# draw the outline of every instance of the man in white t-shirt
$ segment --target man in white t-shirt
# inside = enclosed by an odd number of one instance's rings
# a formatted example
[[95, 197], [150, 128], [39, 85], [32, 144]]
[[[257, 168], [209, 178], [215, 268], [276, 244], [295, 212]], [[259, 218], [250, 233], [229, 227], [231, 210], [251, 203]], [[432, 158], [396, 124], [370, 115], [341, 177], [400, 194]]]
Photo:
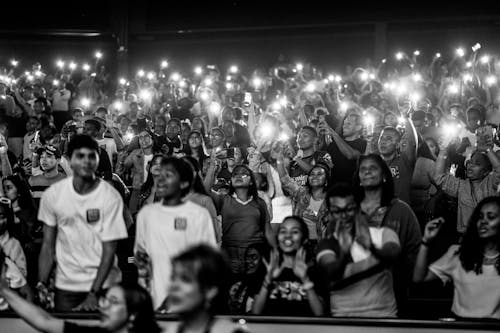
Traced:
[[70, 142], [68, 148], [73, 176], [52, 185], [43, 193], [37, 218], [44, 223], [44, 237], [39, 262], [39, 282], [37, 289], [44, 292], [53, 266], [56, 263], [55, 288], [55, 310], [60, 311], [83, 310], [95, 310], [97, 306], [96, 292], [121, 281], [121, 273], [118, 267], [115, 252], [118, 240], [128, 237], [123, 217], [123, 202], [118, 192], [109, 184], [95, 175], [99, 162], [99, 149], [96, 141], [85, 135], [77, 135]]
[[191, 246], [206, 243], [216, 246], [216, 240], [212, 220], [207, 209], [189, 201], [182, 202], [182, 197], [189, 193], [193, 180], [193, 170], [185, 161], [173, 157], [163, 159], [160, 170], [160, 177], [157, 187], [157, 195], [162, 198], [161, 202], [144, 206], [139, 212], [137, 219], [136, 237], [134, 251], [140, 272], [148, 269], [152, 271], [151, 277], [146, 278], [146, 287], [151, 291], [155, 309], [159, 308], [166, 299], [171, 272], [171, 258]]

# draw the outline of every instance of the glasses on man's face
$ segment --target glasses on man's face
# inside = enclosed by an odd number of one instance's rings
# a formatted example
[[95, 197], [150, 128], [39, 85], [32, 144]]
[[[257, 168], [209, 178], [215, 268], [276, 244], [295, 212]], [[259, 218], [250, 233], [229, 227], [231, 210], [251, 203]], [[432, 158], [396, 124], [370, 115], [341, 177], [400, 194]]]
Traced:
[[336, 206], [330, 207], [330, 210], [329, 210], [331, 214], [340, 215], [344, 214], [349, 215], [354, 214], [357, 208], [357, 206], [355, 205], [350, 205], [344, 208], [334, 207]]

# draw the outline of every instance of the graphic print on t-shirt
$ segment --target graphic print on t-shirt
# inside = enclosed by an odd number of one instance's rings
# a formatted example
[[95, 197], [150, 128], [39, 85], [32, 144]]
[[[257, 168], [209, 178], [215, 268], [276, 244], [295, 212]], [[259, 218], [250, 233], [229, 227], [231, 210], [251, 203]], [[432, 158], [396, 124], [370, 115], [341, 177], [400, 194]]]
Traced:
[[175, 230], [185, 231], [187, 228], [187, 219], [183, 217], [176, 217], [174, 220], [174, 226]]
[[400, 176], [399, 167], [397, 166], [390, 166], [391, 173], [393, 178], [399, 178]]
[[88, 223], [92, 224], [98, 222], [100, 218], [100, 213], [99, 209], [88, 209], [86, 213], [87, 221]]
[[270, 295], [270, 299], [279, 299], [293, 301], [301, 301], [305, 299], [307, 294], [302, 288], [302, 284], [297, 281], [277, 281]]

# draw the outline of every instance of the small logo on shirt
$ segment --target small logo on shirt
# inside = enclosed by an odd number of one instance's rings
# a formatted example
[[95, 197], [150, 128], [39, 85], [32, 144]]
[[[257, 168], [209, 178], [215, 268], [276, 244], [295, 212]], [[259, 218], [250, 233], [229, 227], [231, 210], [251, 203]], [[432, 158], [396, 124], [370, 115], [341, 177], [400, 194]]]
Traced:
[[178, 230], [183, 231], [187, 229], [187, 219], [185, 218], [180, 217], [176, 217], [174, 221], [174, 226], [175, 230]]
[[100, 210], [98, 209], [90, 209], [86, 211], [87, 222], [91, 224], [98, 222], [100, 218]]
[[392, 166], [390, 167], [391, 173], [393, 178], [399, 178], [400, 176], [399, 167], [397, 166]]

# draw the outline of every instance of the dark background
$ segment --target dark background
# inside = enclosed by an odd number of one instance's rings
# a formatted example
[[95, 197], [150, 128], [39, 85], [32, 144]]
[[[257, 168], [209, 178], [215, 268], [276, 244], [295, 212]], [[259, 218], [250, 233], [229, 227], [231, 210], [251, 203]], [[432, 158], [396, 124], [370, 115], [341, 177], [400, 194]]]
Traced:
[[191, 72], [193, 65], [215, 63], [224, 68], [230, 64], [238, 64], [243, 70], [271, 66], [280, 54], [285, 54], [293, 61], [311, 62], [328, 71], [342, 71], [346, 65], [363, 65], [368, 57], [377, 61], [399, 50], [410, 52], [419, 48], [425, 61], [437, 51], [451, 56], [455, 47], [464, 46], [469, 50], [474, 43], [480, 42], [486, 51], [500, 54], [500, 5], [492, 1], [463, 3], [417, 2], [389, 2], [373, 1], [367, 4], [360, 1], [304, 1], [300, 2], [268, 1], [151, 1], [68, 1], [53, 0], [33, 2], [3, 2], [0, 24], [0, 65], [6, 65], [12, 57], [22, 60], [21, 68], [26, 68], [38, 60], [46, 67], [54, 66], [56, 58], [73, 59], [78, 62], [91, 61], [95, 49], [104, 50], [106, 66], [115, 71], [118, 61], [117, 49], [122, 45], [126, 47], [127, 52], [119, 58], [122, 67], [134, 72], [141, 66], [151, 69], [157, 68], [161, 59], [168, 58], [173, 67]]

